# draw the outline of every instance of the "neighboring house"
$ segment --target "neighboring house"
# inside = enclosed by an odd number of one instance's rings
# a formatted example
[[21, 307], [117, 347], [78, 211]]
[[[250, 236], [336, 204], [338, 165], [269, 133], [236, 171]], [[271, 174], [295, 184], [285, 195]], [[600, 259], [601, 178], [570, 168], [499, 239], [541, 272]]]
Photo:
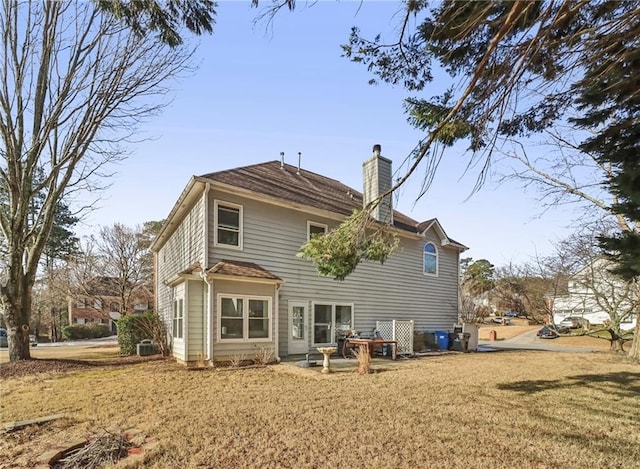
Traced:
[[[68, 297], [69, 324], [85, 324], [94, 323], [108, 325], [111, 331], [117, 332], [115, 321], [120, 317], [123, 310], [117, 279], [110, 277], [94, 277], [88, 284], [84, 293]], [[140, 314], [154, 309], [154, 297], [152, 289], [149, 285], [141, 284], [134, 289], [128, 303], [127, 314]]]
[[631, 330], [635, 328], [636, 322], [636, 292], [633, 284], [626, 283], [616, 276], [609, 272], [611, 265], [606, 259], [598, 258], [584, 267], [568, 280], [567, 291], [566, 295], [557, 296], [550, 301], [552, 307], [554, 323], [558, 323], [567, 317], [580, 317], [586, 319], [591, 324], [605, 324], [611, 319], [609, 311], [616, 311], [621, 320], [620, 327], [624, 330]]
[[364, 163], [365, 196], [340, 182], [278, 161], [274, 161], [192, 177], [173, 208], [152, 247], [156, 257], [156, 301], [158, 314], [165, 320], [172, 336], [173, 356], [182, 363], [199, 360], [224, 361], [243, 355], [250, 357], [262, 348], [268, 348], [278, 357], [316, 352], [316, 347], [334, 343], [345, 330], [373, 331], [378, 320], [413, 320], [416, 330], [450, 329], [458, 319], [459, 254], [468, 248], [448, 237], [436, 218], [420, 223], [392, 209], [389, 195], [372, 214], [380, 221], [392, 224], [401, 241], [398, 250], [383, 264], [364, 261], [344, 282], [318, 276], [314, 263], [296, 256], [301, 246], [313, 235], [322, 234], [335, 227], [348, 215], [391, 187], [391, 161], [381, 156], [377, 146], [372, 158]]

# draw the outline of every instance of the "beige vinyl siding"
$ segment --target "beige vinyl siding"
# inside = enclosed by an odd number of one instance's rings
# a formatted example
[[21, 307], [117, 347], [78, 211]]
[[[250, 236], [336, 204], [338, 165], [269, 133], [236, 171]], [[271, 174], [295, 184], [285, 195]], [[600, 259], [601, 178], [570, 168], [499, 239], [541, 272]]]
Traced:
[[200, 197], [171, 235], [156, 255], [157, 268], [156, 283], [157, 313], [170, 326], [173, 296], [173, 287], [166, 285], [167, 281], [196, 262], [204, 263], [203, 255], [204, 251], [204, 199]]
[[[216, 279], [213, 283], [214, 296], [212, 304], [213, 308], [213, 317], [212, 321], [213, 335], [213, 359], [216, 361], [225, 361], [234, 356], [246, 355], [250, 359], [260, 348], [266, 348], [275, 351], [275, 336], [277, 328], [275, 317], [276, 316], [275, 309], [276, 302], [275, 293], [276, 286], [273, 284], [268, 284], [240, 281], [232, 281]], [[226, 294], [230, 296], [246, 296], [267, 297], [271, 298], [271, 341], [249, 342], [222, 342], [218, 340], [218, 330], [219, 324], [218, 307], [218, 303], [217, 299], [219, 294]]]
[[[287, 356], [288, 332], [288, 301], [297, 300], [318, 303], [354, 303], [355, 328], [359, 330], [372, 330], [377, 320], [401, 319], [414, 320], [416, 330], [448, 329], [457, 321], [458, 275], [458, 251], [452, 248], [443, 247], [435, 232], [431, 229], [425, 239], [408, 239], [401, 236], [401, 245], [391, 258], [384, 264], [364, 262], [343, 282], [318, 276], [312, 262], [295, 257], [299, 249], [307, 239], [307, 221], [327, 224], [330, 229], [336, 225], [336, 221], [313, 216], [303, 212], [243, 198], [230, 194], [210, 192], [210, 204], [215, 198], [243, 205], [244, 239], [242, 251], [214, 247], [209, 242], [209, 266], [222, 259], [233, 259], [254, 262], [276, 274], [286, 282], [280, 290], [279, 333], [279, 355]], [[423, 248], [427, 241], [433, 241], [438, 250], [438, 276], [423, 275]], [[313, 313], [310, 309], [308, 326], [310, 331]], [[210, 218], [210, 233], [214, 229], [212, 216]]]
[[186, 301], [186, 312], [187, 322], [186, 327], [187, 353], [188, 361], [194, 361], [206, 358], [206, 352], [204, 348], [205, 334], [204, 320], [205, 308], [204, 296], [206, 290], [204, 281], [200, 280], [190, 280], [186, 282], [187, 286]]

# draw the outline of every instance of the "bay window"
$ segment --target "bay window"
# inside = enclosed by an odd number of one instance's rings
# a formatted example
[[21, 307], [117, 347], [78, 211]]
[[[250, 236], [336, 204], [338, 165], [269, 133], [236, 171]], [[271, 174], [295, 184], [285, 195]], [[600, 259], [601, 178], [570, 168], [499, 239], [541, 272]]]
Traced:
[[230, 340], [241, 341], [261, 341], [270, 340], [271, 336], [271, 325], [272, 321], [271, 306], [271, 298], [267, 297], [254, 297], [219, 294], [217, 304], [218, 304], [219, 330], [218, 338], [222, 341]]

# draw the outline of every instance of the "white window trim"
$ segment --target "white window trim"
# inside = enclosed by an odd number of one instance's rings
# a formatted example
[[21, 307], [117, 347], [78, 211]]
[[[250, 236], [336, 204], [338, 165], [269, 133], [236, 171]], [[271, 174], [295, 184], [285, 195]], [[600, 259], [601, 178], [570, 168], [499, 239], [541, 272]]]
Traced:
[[[185, 302], [183, 296], [176, 296], [172, 304], [172, 337], [174, 341], [180, 342], [184, 342], [185, 330]], [[176, 320], [181, 322], [181, 336], [179, 337], [175, 336], [176, 330]], [[177, 305], [181, 305], [182, 307], [176, 311]], [[177, 315], [176, 312], [182, 313]]]
[[311, 234], [310, 229], [312, 226], [322, 228], [324, 229], [325, 235], [328, 231], [328, 225], [321, 223], [315, 222], [308, 220], [307, 223], [307, 241], [311, 240]]
[[[426, 242], [422, 248], [422, 259], [423, 263], [422, 268], [423, 275], [428, 276], [434, 277], [438, 277], [439, 273], [439, 255], [438, 248], [435, 243], [431, 242]], [[425, 272], [425, 248], [427, 245], [431, 245], [434, 247], [435, 251], [436, 269], [435, 273], [431, 273]]]
[[[229, 293], [218, 293], [216, 297], [217, 335], [217, 342], [224, 343], [268, 343], [273, 341], [272, 336], [274, 314], [272, 297], [266, 296], [240, 295]], [[242, 317], [243, 321], [243, 339], [226, 339], [222, 338], [222, 330], [221, 321], [222, 323], [221, 306], [222, 298], [243, 299], [243, 313]], [[268, 337], [264, 338], [248, 338], [249, 317], [248, 316], [249, 300], [267, 301], [269, 310], [269, 316]]]
[[[243, 206], [229, 202], [224, 201], [215, 199], [214, 202], [214, 247], [222, 247], [230, 249], [239, 250], [243, 250]], [[238, 246], [220, 243], [218, 241], [218, 207], [220, 206], [232, 208], [239, 209], [239, 223]]]
[[[336, 338], [336, 306], [351, 306], [351, 327], [354, 328], [355, 314], [355, 303], [336, 302], [326, 301], [317, 301], [311, 303], [310, 317], [311, 327], [311, 341], [312, 347], [337, 345]], [[332, 307], [332, 320], [331, 324], [332, 324], [331, 338], [333, 342], [325, 343], [319, 343], [315, 342], [315, 305], [328, 305]]]

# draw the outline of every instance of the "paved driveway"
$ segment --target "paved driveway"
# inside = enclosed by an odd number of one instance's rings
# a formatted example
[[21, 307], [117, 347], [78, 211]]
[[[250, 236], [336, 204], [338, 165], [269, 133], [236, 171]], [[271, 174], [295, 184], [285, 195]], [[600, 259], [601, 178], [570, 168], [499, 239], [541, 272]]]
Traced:
[[581, 347], [574, 347], [555, 345], [553, 339], [542, 339], [536, 336], [537, 328], [514, 337], [510, 339], [506, 339], [501, 341], [488, 341], [480, 340], [479, 345], [486, 349], [507, 350], [536, 350], [547, 351], [570, 352], [589, 352], [602, 351], [597, 349]]

